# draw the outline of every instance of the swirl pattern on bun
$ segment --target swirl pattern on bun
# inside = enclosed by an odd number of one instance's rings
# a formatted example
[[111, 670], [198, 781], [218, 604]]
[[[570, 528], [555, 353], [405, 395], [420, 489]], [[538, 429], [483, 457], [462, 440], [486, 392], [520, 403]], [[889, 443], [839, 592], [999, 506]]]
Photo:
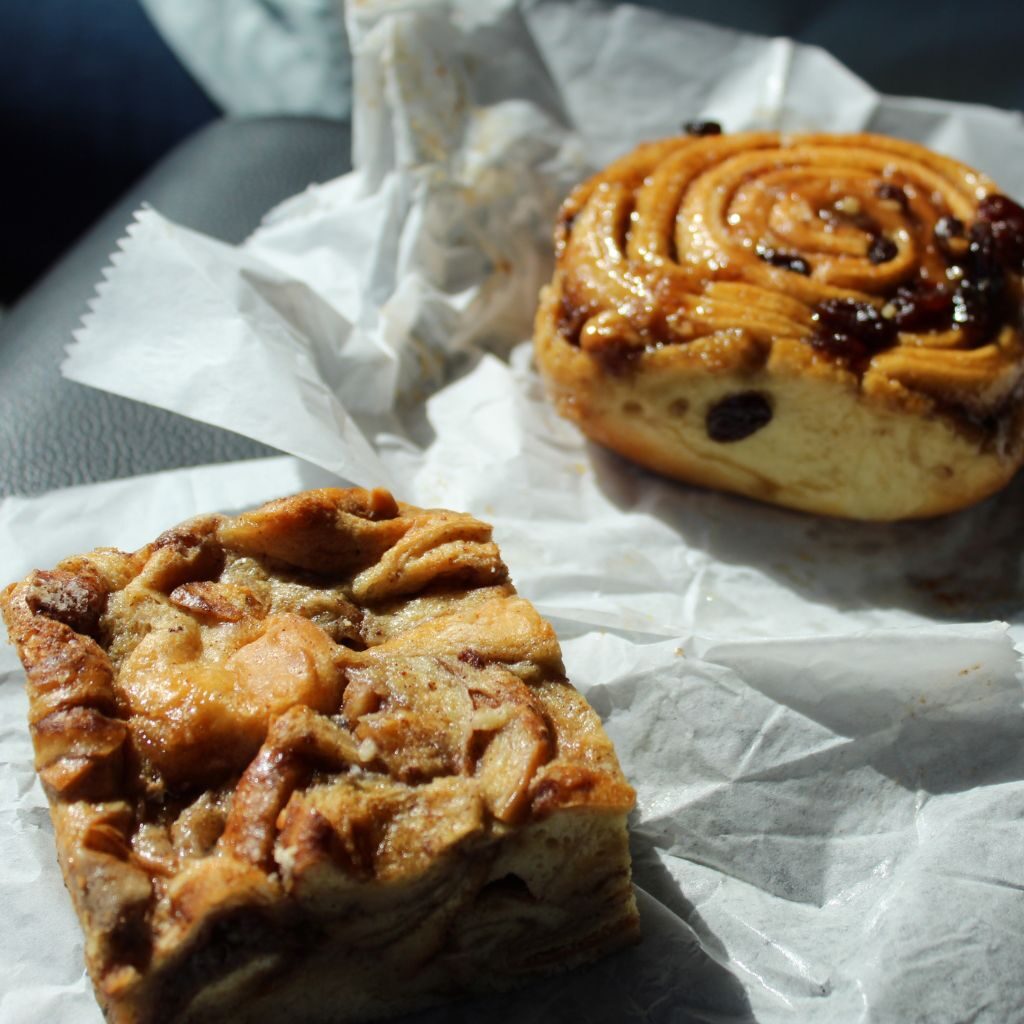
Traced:
[[1004, 486], [1024, 457], [1022, 400], [1021, 273], [1024, 256], [1024, 212], [986, 176], [919, 145], [876, 135], [709, 134], [705, 123], [699, 133], [645, 144], [581, 185], [564, 202], [556, 230], [556, 271], [542, 298], [535, 335], [538, 363], [559, 408], [594, 439], [655, 470], [689, 481], [804, 510], [857, 518], [892, 519], [939, 514], [968, 505]]

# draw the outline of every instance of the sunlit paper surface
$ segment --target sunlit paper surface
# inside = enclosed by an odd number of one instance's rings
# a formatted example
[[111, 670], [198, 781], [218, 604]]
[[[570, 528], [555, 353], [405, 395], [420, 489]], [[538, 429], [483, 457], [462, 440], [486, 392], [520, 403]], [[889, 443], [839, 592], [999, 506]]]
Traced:
[[[517, 586], [559, 629], [570, 675], [602, 715], [640, 797], [632, 834], [645, 937], [639, 948], [515, 998], [461, 1008], [443, 1020], [718, 1021], [1009, 1021], [1024, 1015], [1018, 939], [1024, 930], [1024, 714], [1015, 639], [1021, 635], [1020, 484], [973, 510], [933, 522], [885, 526], [836, 523], [664, 482], [588, 444], [546, 404], [526, 346], [537, 289], [550, 272], [550, 228], [559, 199], [587, 171], [694, 116], [716, 118], [728, 128], [878, 130], [921, 140], [989, 172], [1010, 194], [1024, 194], [1024, 136], [1018, 116], [975, 107], [880, 97], [822, 52], [627, 8], [490, 3], [350, 4], [356, 75], [356, 172], [286, 202], [242, 248], [226, 247], [142, 210], [125, 238], [64, 368], [68, 376], [255, 437], [355, 483], [388, 483], [405, 501], [465, 509], [491, 521]], [[0, 739], [3, 903], [18, 925], [1, 937], [2, 1020], [99, 1020], [80, 970], [80, 939], [56, 872], [42, 794], [32, 778], [15, 662], [7, 652]], [[10, 577], [100, 542], [132, 547], [192, 512], [237, 508], [324, 478], [313, 467], [289, 459], [168, 474], [0, 507], [0, 563]]]

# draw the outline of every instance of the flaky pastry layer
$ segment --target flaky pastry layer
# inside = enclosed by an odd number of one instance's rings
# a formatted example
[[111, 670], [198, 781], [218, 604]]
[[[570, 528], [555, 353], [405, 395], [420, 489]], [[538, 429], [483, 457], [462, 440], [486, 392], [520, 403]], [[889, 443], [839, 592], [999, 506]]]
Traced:
[[367, 1021], [461, 993], [505, 988], [527, 977], [584, 963], [637, 937], [637, 914], [631, 888], [625, 817], [635, 799], [596, 716], [565, 678], [556, 636], [529, 603], [516, 595], [488, 526], [464, 514], [399, 505], [387, 492], [327, 489], [283, 499], [236, 517], [203, 516], [177, 527], [134, 554], [104, 548], [35, 573], [2, 593], [0, 605], [27, 672], [36, 765], [50, 800], [62, 869], [85, 932], [87, 965], [108, 1018], [118, 1024], [166, 1021]]

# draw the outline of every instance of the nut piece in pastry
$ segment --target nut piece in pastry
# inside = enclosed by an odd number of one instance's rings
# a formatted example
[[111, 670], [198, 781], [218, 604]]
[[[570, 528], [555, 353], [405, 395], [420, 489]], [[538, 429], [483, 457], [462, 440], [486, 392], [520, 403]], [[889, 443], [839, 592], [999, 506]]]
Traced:
[[463, 993], [505, 989], [529, 977], [581, 965], [638, 937], [638, 921], [631, 883], [625, 818], [635, 800], [597, 717], [567, 681], [554, 631], [513, 588], [488, 526], [464, 514], [399, 505], [386, 491], [327, 489], [284, 498], [233, 519], [211, 514], [186, 522], [134, 554], [104, 548], [29, 576], [0, 594], [2, 610], [27, 672], [36, 765], [50, 801], [62, 870], [85, 933], [87, 964], [100, 1002], [113, 1024], [189, 1022], [365, 1022]]
[[889, 520], [941, 514], [974, 503], [1006, 485], [1024, 459], [1021, 310], [1024, 211], [983, 175], [919, 145], [874, 135], [713, 134], [703, 123], [695, 133], [642, 146], [578, 187], [563, 205], [556, 233], [556, 271], [542, 297], [534, 331], [537, 362], [558, 408], [591, 438], [654, 470], [680, 479], [807, 511], [861, 519]]

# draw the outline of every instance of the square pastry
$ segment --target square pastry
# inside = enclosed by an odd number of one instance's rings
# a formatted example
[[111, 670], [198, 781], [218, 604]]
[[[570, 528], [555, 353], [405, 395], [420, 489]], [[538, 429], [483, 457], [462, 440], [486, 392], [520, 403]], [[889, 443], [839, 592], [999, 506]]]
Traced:
[[366, 1021], [469, 993], [506, 989], [529, 977], [582, 964], [639, 937], [625, 823], [634, 798], [597, 717], [566, 679], [555, 632], [513, 588], [488, 526], [465, 514], [405, 506], [384, 491], [326, 489], [285, 498], [236, 517], [204, 515], [171, 530], [135, 554], [103, 548], [36, 573], [0, 594], [0, 605], [27, 672], [35, 761], [50, 803], [61, 866], [86, 937], [86, 960], [100, 1003], [114, 1024], [164, 1022]]

